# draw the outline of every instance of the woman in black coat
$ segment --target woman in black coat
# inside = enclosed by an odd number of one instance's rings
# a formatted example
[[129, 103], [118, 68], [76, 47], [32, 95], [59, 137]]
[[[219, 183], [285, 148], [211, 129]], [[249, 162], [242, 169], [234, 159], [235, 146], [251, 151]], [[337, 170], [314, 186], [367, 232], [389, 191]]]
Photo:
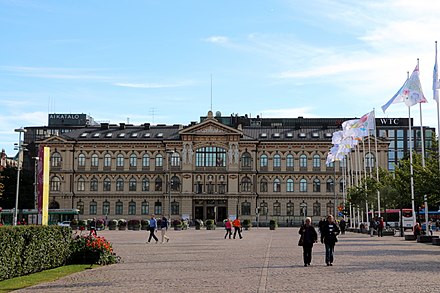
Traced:
[[317, 242], [318, 236], [317, 238], [317, 233], [314, 227], [312, 226], [310, 217], [307, 217], [304, 224], [300, 227], [299, 232], [300, 235], [303, 240], [303, 254], [304, 266], [306, 267], [311, 264], [312, 256], [312, 252], [313, 244]]
[[340, 231], [339, 227], [338, 226], [334, 220], [334, 218], [331, 214], [327, 217], [327, 221], [324, 224], [321, 233], [321, 243], [325, 244], [326, 255], [325, 259], [327, 266], [332, 266], [332, 265], [334, 258], [334, 248], [335, 244], [338, 240], [337, 239], [337, 235], [339, 235]]

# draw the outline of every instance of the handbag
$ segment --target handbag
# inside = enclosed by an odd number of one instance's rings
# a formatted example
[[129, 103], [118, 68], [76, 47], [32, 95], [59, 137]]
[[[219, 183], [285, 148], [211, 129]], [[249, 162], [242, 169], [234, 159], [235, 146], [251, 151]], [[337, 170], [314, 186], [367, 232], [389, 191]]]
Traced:
[[303, 246], [304, 244], [304, 239], [302, 235], [299, 239], [298, 244], [298, 246]]

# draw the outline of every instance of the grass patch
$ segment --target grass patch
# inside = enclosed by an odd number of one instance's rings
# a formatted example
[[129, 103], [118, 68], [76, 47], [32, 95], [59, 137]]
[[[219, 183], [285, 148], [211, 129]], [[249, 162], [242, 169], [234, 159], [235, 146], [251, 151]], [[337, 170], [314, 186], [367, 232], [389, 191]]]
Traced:
[[5, 280], [0, 282], [0, 293], [9, 292], [15, 290], [21, 289], [41, 283], [53, 281], [65, 276], [78, 272], [80, 272], [90, 267], [90, 265], [84, 264], [80, 265], [68, 265], [28, 275]]

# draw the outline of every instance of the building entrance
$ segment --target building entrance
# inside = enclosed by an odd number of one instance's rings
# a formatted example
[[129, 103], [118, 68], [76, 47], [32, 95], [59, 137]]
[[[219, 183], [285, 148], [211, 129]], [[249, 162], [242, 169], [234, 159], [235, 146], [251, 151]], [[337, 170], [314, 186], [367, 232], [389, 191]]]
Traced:
[[221, 222], [228, 217], [227, 210], [227, 200], [193, 200], [194, 215], [194, 219], [200, 219], [204, 221], [208, 219], [213, 219], [217, 222]]

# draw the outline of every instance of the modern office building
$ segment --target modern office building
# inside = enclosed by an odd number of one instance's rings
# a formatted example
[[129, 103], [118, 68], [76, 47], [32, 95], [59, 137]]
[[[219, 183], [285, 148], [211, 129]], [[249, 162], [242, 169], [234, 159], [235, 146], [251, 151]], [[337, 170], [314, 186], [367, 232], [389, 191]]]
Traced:
[[[354, 118], [253, 118], [235, 115], [223, 116], [209, 112], [206, 117], [201, 117], [199, 122], [192, 122], [188, 125], [134, 125], [123, 123], [118, 125], [106, 123], [74, 125], [61, 124], [48, 127], [28, 127], [24, 141], [35, 146], [28, 156], [37, 156], [36, 146], [47, 146], [51, 148], [50, 193], [50, 208], [79, 208], [82, 218], [100, 217], [115, 218], [146, 218], [153, 214], [171, 216], [171, 218], [214, 219], [221, 221], [230, 215], [262, 222], [275, 219], [282, 223], [298, 223], [307, 215], [316, 220], [334, 211], [343, 201], [345, 181], [343, 164], [337, 162], [327, 167], [325, 163], [333, 132], [339, 130], [342, 122]], [[389, 167], [390, 152], [405, 152], [405, 142], [400, 148], [400, 129], [406, 135], [404, 119], [377, 119], [378, 143], [378, 154], [361, 150], [361, 157], [373, 156], [372, 162], [384, 168]], [[424, 127], [426, 141], [432, 140], [433, 129]], [[52, 131], [64, 130], [50, 135], [42, 135], [44, 129]], [[41, 133], [42, 137], [25, 138], [30, 133]], [[389, 151], [390, 139], [395, 143]]]

